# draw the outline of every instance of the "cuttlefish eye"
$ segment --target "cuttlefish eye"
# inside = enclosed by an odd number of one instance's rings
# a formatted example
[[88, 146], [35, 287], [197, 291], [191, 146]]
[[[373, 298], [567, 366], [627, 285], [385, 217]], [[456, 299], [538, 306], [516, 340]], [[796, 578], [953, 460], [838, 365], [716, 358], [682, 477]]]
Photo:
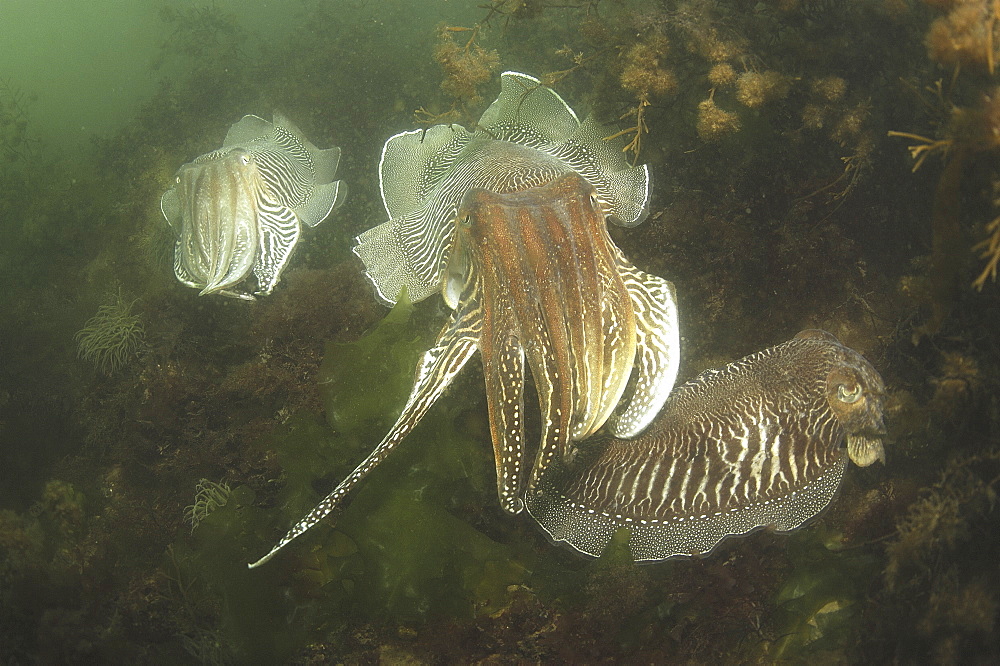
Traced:
[[596, 209], [599, 209], [600, 206], [596, 191], [592, 191], [589, 197], [591, 206]]
[[245, 153], [244, 153], [240, 155], [240, 159], [243, 165], [249, 165], [251, 162], [251, 158], [249, 154]]
[[468, 213], [460, 214], [457, 219], [459, 226], [466, 228], [470, 228], [472, 225], [472, 215]]
[[847, 404], [852, 404], [858, 401], [861, 397], [863, 392], [860, 384], [856, 383], [850, 386], [843, 384], [838, 385], [837, 390], [837, 399]]

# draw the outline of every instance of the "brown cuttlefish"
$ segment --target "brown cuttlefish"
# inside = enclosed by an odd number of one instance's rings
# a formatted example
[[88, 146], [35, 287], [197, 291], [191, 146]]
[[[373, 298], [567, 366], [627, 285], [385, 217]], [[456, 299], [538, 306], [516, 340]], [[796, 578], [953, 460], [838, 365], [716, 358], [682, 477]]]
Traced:
[[[606, 141], [593, 120], [581, 123], [558, 95], [524, 74], [504, 73], [501, 94], [485, 114], [476, 133], [440, 126], [421, 133], [406, 133], [392, 137], [382, 153], [382, 192], [391, 220], [360, 236], [356, 250], [383, 300], [392, 301], [404, 286], [419, 301], [433, 282], [453, 311], [434, 344], [421, 358], [409, 398], [394, 426], [367, 458], [252, 568], [266, 562], [282, 547], [330, 514], [348, 493], [406, 437], [478, 349], [482, 353], [500, 506], [512, 514], [523, 511], [525, 494], [532, 491], [552, 459], [572, 457], [576, 442], [590, 436], [607, 422], [615, 436], [634, 437], [653, 419], [672, 387], [677, 375], [679, 338], [673, 285], [634, 267], [610, 239], [605, 220], [631, 225], [644, 216], [648, 186], [646, 168], [627, 167], [615, 142]], [[542, 432], [529, 479], [525, 479], [524, 395], [527, 365], [538, 393]], [[618, 406], [632, 377], [632, 394]], [[400, 183], [400, 173], [413, 182]]]
[[586, 443], [577, 459], [568, 465], [557, 460], [534, 493], [527, 495], [527, 509], [552, 539], [588, 555], [599, 557], [618, 529], [628, 528], [630, 549], [635, 561], [656, 561], [678, 556], [709, 555], [722, 540], [768, 527], [777, 532], [795, 531], [828, 507], [840, 485], [848, 459], [862, 467], [884, 459], [883, 380], [869, 362], [825, 331], [805, 330], [791, 340], [746, 357], [717, 370], [709, 370], [675, 389], [654, 421], [640, 437], [595, 439]]

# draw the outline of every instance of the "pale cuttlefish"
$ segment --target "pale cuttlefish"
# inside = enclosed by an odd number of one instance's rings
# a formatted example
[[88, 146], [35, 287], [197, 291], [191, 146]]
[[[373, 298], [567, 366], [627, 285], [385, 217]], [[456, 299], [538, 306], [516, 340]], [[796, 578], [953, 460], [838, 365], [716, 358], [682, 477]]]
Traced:
[[215, 293], [248, 300], [272, 292], [299, 239], [302, 224], [312, 227], [323, 221], [342, 201], [346, 189], [334, 179], [340, 159], [340, 148], [318, 149], [287, 119], [275, 112], [272, 123], [248, 114], [230, 128], [221, 149], [201, 156], [177, 170], [174, 186], [161, 197], [161, 211], [176, 233], [174, 274], [181, 283], [201, 290], [201, 295]]
[[618, 529], [628, 527], [630, 552], [636, 561], [657, 561], [677, 556], [709, 555], [722, 540], [770, 527], [777, 532], [794, 531], [822, 512], [838, 491], [848, 459], [863, 467], [884, 459], [883, 380], [868, 361], [827, 332], [808, 329], [787, 342], [746, 357], [720, 369], [707, 371], [673, 390], [660, 414], [642, 435], [631, 440], [617, 438], [589, 441], [573, 463], [558, 462], [527, 500], [527, 510], [555, 542], [565, 542], [581, 553], [599, 557]]
[[[649, 177], [645, 167], [629, 167], [622, 158], [622, 141], [604, 141], [607, 134], [594, 119], [581, 121], [556, 93], [525, 74], [506, 72], [501, 79], [501, 92], [472, 133], [455, 125], [397, 134], [384, 145], [380, 168], [382, 195], [390, 220], [359, 236], [356, 250], [383, 301], [393, 302], [404, 288], [415, 301], [439, 291], [453, 311], [436, 342], [420, 360], [411, 394], [395, 425], [370, 455], [253, 567], [267, 561], [280, 548], [324, 518], [410, 432], [477, 350], [482, 354], [500, 506], [515, 515], [553, 458], [572, 456], [575, 444], [608, 423], [615, 436], [634, 437], [653, 419], [674, 384], [678, 367], [679, 334], [673, 285], [634, 267], [610, 239], [605, 220], [624, 225], [636, 225], [646, 213]], [[525, 477], [524, 391], [527, 365], [534, 379], [541, 412], [541, 438], [528, 481]], [[619, 404], [632, 377], [632, 394]]]

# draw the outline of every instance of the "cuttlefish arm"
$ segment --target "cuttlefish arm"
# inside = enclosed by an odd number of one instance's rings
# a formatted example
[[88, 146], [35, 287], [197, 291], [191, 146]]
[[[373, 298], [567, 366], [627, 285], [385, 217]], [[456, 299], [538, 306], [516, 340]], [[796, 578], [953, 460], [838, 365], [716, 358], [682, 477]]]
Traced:
[[258, 221], [259, 227], [258, 243], [259, 249], [257, 260], [252, 269], [259, 284], [257, 294], [262, 295], [269, 294], [277, 283], [283, 270], [291, 256], [300, 236], [300, 225], [295, 213], [288, 207], [278, 205], [270, 206], [266, 205], [261, 207]]
[[388, 456], [391, 452], [412, 430], [443, 393], [476, 350], [481, 328], [481, 313], [475, 306], [454, 313], [432, 348], [425, 352], [419, 364], [411, 393], [397, 421], [384, 438], [363, 462], [312, 510], [290, 529], [286, 535], [265, 556], [247, 566], [252, 569], [267, 562], [286, 545], [321, 521], [336, 509], [348, 493]]
[[555, 456], [570, 457], [575, 440], [583, 439], [603, 425], [624, 392], [636, 356], [636, 326], [631, 299], [617, 265], [616, 256], [604, 222], [604, 212], [592, 185], [572, 172], [531, 190], [501, 194], [477, 188], [468, 192], [458, 213], [459, 222], [449, 263], [446, 297], [449, 303], [469, 301], [468, 295], [448, 296], [458, 281], [451, 276], [467, 271], [478, 276], [475, 299], [482, 304], [483, 328], [480, 342], [498, 477], [498, 495], [504, 509], [514, 514], [522, 511], [524, 490], [523, 469], [524, 452], [523, 399], [525, 363], [530, 368], [538, 395], [542, 433], [528, 485], [532, 489]]
[[671, 282], [639, 270], [618, 251], [618, 268], [632, 301], [636, 325], [636, 379], [632, 397], [623, 408], [619, 410], [609, 422], [610, 431], [616, 437], [625, 439], [637, 436], [648, 426], [660, 411], [676, 382], [680, 363], [680, 343], [676, 292]]

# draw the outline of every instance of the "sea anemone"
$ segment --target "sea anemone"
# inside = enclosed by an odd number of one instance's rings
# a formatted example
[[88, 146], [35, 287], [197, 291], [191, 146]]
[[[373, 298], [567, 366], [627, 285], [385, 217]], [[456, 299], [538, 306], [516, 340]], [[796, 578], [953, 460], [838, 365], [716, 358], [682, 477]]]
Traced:
[[123, 367], [144, 348], [145, 340], [144, 329], [140, 318], [130, 311], [136, 301], [126, 302], [119, 291], [111, 302], [100, 306], [96, 315], [87, 321], [82, 329], [73, 336], [78, 345], [78, 356], [94, 363], [100, 371], [107, 375], [113, 374]]
[[185, 508], [185, 521], [189, 523], [193, 533], [201, 521], [217, 509], [226, 505], [232, 493], [230, 486], [223, 482], [215, 482], [202, 478], [197, 485], [194, 504]]

